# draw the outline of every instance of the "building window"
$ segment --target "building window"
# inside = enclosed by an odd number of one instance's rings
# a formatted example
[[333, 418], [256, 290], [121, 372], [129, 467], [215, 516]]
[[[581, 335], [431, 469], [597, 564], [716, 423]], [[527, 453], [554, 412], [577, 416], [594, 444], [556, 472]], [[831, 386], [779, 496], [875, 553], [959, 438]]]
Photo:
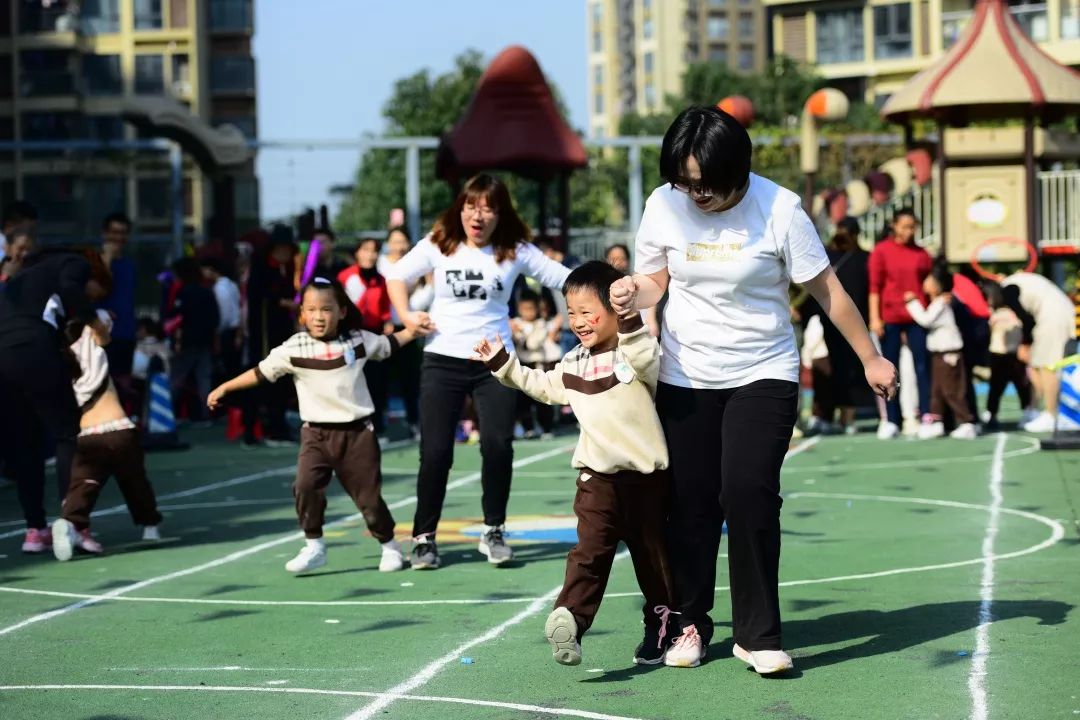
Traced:
[[251, 0], [209, 0], [209, 25], [212, 30], [237, 30], [244, 31], [253, 28], [252, 5]]
[[121, 95], [123, 91], [123, 81], [119, 55], [84, 55], [82, 59], [83, 65], [84, 90], [87, 95], [100, 96]]
[[602, 4], [598, 2], [591, 5], [591, 47], [593, 53], [602, 52], [603, 48], [602, 29], [603, 13]]
[[874, 31], [874, 55], [876, 59], [906, 58], [912, 56], [913, 52], [911, 25], [911, 6], [907, 3], [886, 5], [873, 7]]
[[656, 108], [656, 91], [655, 86], [651, 83], [647, 83], [644, 87], [644, 96], [647, 109], [651, 111]]
[[728, 64], [728, 55], [729, 53], [727, 45], [714, 45], [709, 47], [708, 58], [710, 62], [726, 65]]
[[234, 178], [235, 210], [237, 218], [254, 219], [259, 218], [258, 187], [258, 182], [255, 177], [248, 176]]
[[971, 18], [971, 10], [942, 12], [942, 42], [945, 49], [952, 47], [962, 34]]
[[599, 88], [603, 86], [604, 82], [604, 67], [601, 65], [596, 65], [594, 68], [594, 75], [593, 82], [595, 88]]
[[1073, 0], [1062, 0], [1061, 13], [1061, 40], [1074, 40], [1080, 38], [1080, 4]]
[[816, 18], [816, 31], [817, 63], [828, 64], [863, 61], [864, 57], [863, 26], [863, 12], [862, 7], [838, 10], [818, 12]]
[[83, 0], [81, 5], [80, 30], [88, 35], [115, 33], [119, 32], [120, 26], [120, 0]]
[[738, 31], [741, 39], [745, 40], [754, 37], [754, 17], [752, 13], [743, 12], [739, 14], [738, 27]]
[[[47, 3], [43, 2], [19, 2], [19, 28], [21, 33], [38, 33], [71, 32], [77, 30], [79, 15], [79, 3], [68, 0], [62, 0], [58, 2]], [[9, 3], [3, 3], [3, 13], [9, 12]]]
[[140, 219], [167, 219], [170, 215], [170, 178], [140, 178], [137, 182], [137, 214]]
[[87, 177], [83, 179], [85, 217], [94, 218], [100, 218], [111, 212], [127, 212], [127, 205], [126, 180], [122, 178], [110, 177]]
[[210, 69], [210, 86], [212, 92], [240, 92], [244, 93], [255, 92], [255, 83], [254, 60], [251, 56], [220, 56], [212, 58]]
[[652, 38], [654, 34], [654, 23], [651, 18], [643, 20], [642, 27], [642, 31], [643, 39], [648, 40]]
[[1031, 2], [1027, 0], [1009, 0], [1012, 15], [1031, 40], [1038, 42], [1046, 42], [1049, 37], [1049, 26], [1046, 2]]
[[190, 95], [192, 91], [190, 73], [189, 57], [185, 54], [176, 54], [172, 56], [172, 86], [173, 94], [179, 97], [186, 97]]
[[163, 57], [159, 55], [136, 55], [135, 60], [135, 94], [159, 95], [164, 93]]
[[163, 28], [162, 0], [134, 0], [134, 25], [136, 29], [143, 30], [152, 30]]
[[603, 125], [596, 125], [593, 130], [593, 138], [601, 139], [605, 137], [605, 129]]
[[751, 71], [754, 67], [754, 48], [744, 46], [739, 48], [737, 64], [739, 70], [744, 71]]
[[11, 54], [2, 54], [0, 57], [0, 100], [10, 100], [13, 95], [12, 58]]
[[604, 103], [603, 94], [599, 92], [594, 93], [594, 98], [593, 113], [596, 115], [602, 115], [604, 112]]
[[106, 142], [116, 142], [124, 139], [124, 128], [125, 124], [121, 117], [114, 115], [91, 115], [85, 117], [85, 134], [88, 139]]
[[77, 222], [79, 209], [75, 191], [76, 178], [71, 175], [25, 175], [23, 179], [24, 198], [35, 206], [41, 217], [50, 224], [64, 224]]
[[25, 50], [20, 53], [20, 96], [25, 97], [36, 97], [54, 95], [68, 95], [74, 92], [74, 79], [71, 65], [72, 53], [67, 50]]
[[722, 8], [727, 6], [727, 0], [709, 0], [709, 6], [713, 8]]
[[648, 75], [654, 72], [655, 63], [654, 52], [645, 52], [643, 59], [643, 64], [644, 72]]
[[730, 22], [726, 16], [708, 17], [707, 24], [707, 32], [709, 40], [724, 40], [728, 39], [730, 28]]

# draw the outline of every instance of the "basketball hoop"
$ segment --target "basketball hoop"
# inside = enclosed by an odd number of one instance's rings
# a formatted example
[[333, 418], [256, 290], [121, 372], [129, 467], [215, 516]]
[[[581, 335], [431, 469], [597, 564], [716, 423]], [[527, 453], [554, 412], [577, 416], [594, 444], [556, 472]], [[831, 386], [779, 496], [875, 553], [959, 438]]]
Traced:
[[971, 266], [983, 278], [994, 280], [998, 279], [997, 275], [986, 270], [981, 266], [980, 262], [1020, 262], [1015, 260], [1006, 260], [998, 257], [997, 248], [1001, 246], [1025, 247], [1028, 258], [1024, 271], [1033, 272], [1038, 264], [1038, 252], [1032, 243], [1013, 237], [1004, 236], [990, 239], [977, 244], [973, 250], [970, 261]]

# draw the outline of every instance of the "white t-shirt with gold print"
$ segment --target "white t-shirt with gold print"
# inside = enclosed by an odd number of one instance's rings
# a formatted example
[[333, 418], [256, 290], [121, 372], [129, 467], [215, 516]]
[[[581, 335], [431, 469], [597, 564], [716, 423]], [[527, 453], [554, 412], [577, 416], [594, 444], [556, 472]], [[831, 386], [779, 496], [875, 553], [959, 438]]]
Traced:
[[648, 199], [636, 239], [636, 273], [651, 274], [666, 267], [670, 273], [669, 299], [663, 316], [661, 382], [677, 386], [706, 389], [735, 388], [763, 379], [798, 381], [799, 356], [790, 319], [788, 290], [790, 282], [802, 283], [812, 279], [830, 265], [826, 251], [797, 194], [752, 173], [748, 192], [736, 207], [721, 213], [700, 212], [688, 195], [663, 184]]

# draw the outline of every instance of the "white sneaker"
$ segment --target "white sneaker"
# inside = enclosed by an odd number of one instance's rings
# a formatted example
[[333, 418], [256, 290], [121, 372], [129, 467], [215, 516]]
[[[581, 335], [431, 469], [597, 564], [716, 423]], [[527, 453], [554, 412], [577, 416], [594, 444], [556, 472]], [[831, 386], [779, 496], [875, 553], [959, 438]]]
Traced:
[[1022, 413], [1020, 425], [1023, 426], [1037, 419], [1042, 413], [1033, 408], [1027, 408], [1022, 411]]
[[943, 437], [945, 434], [944, 422], [940, 421], [925, 422], [920, 425], [918, 433], [919, 439], [931, 439]]
[[983, 424], [988, 423], [992, 421], [993, 417], [988, 409], [984, 409], [980, 414], [980, 419]]
[[60, 518], [53, 522], [51, 529], [53, 553], [57, 560], [63, 562], [71, 559], [79, 540], [77, 530], [70, 521]]
[[158, 526], [145, 526], [143, 531], [142, 540], [146, 542], [157, 542], [162, 540]]
[[704, 646], [702, 639], [694, 624], [684, 628], [682, 633], [667, 651], [664, 662], [666, 666], [689, 668], [698, 667], [706, 655], [707, 650]]
[[950, 434], [950, 437], [956, 439], [975, 439], [979, 434], [975, 425], [971, 423], [964, 423], [955, 428]]
[[554, 659], [560, 664], [572, 666], [580, 664], [582, 652], [577, 636], [578, 632], [575, 619], [568, 609], [563, 607], [558, 607], [550, 613], [545, 623], [545, 635], [551, 647]]
[[405, 559], [404, 554], [400, 545], [396, 540], [392, 540], [382, 545], [382, 554], [379, 565], [379, 572], [393, 572], [402, 570], [404, 567]]
[[1055, 420], [1053, 416], [1044, 411], [1036, 417], [1022, 426], [1024, 431], [1031, 433], [1050, 433], [1054, 431], [1055, 427]]
[[307, 540], [305, 545], [297, 555], [285, 565], [286, 570], [293, 573], [307, 572], [323, 566], [327, 563], [325, 542], [321, 539]]
[[878, 439], [886, 440], [893, 439], [899, 436], [900, 432], [900, 428], [896, 424], [889, 421], [883, 421], [878, 425], [877, 435]]
[[909, 417], [903, 419], [902, 433], [904, 436], [911, 437], [917, 437], [921, 426], [919, 419], [913, 417]]
[[758, 673], [762, 675], [785, 672], [793, 669], [793, 662], [790, 656], [784, 651], [747, 651], [736, 643], [733, 648], [733, 655], [751, 666]]

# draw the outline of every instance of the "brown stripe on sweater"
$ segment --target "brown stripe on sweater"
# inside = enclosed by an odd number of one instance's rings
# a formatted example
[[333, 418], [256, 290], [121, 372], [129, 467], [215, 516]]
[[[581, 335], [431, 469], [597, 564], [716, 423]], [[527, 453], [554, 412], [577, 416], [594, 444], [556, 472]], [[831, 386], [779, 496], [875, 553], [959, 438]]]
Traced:
[[587, 380], [579, 376], [564, 372], [561, 379], [565, 388], [586, 395], [596, 395], [611, 389], [619, 385], [620, 383], [617, 377], [613, 374], [593, 380]]
[[[346, 364], [344, 354], [336, 358], [326, 359], [295, 357], [290, 357], [290, 363], [295, 367], [304, 369], [321, 370], [330, 370], [344, 367]], [[366, 356], [366, 350], [362, 342], [354, 346], [355, 355], [358, 359]]]
[[618, 332], [621, 334], [629, 334], [641, 329], [645, 326], [640, 313], [635, 311], [629, 315], [619, 317], [618, 322]]

